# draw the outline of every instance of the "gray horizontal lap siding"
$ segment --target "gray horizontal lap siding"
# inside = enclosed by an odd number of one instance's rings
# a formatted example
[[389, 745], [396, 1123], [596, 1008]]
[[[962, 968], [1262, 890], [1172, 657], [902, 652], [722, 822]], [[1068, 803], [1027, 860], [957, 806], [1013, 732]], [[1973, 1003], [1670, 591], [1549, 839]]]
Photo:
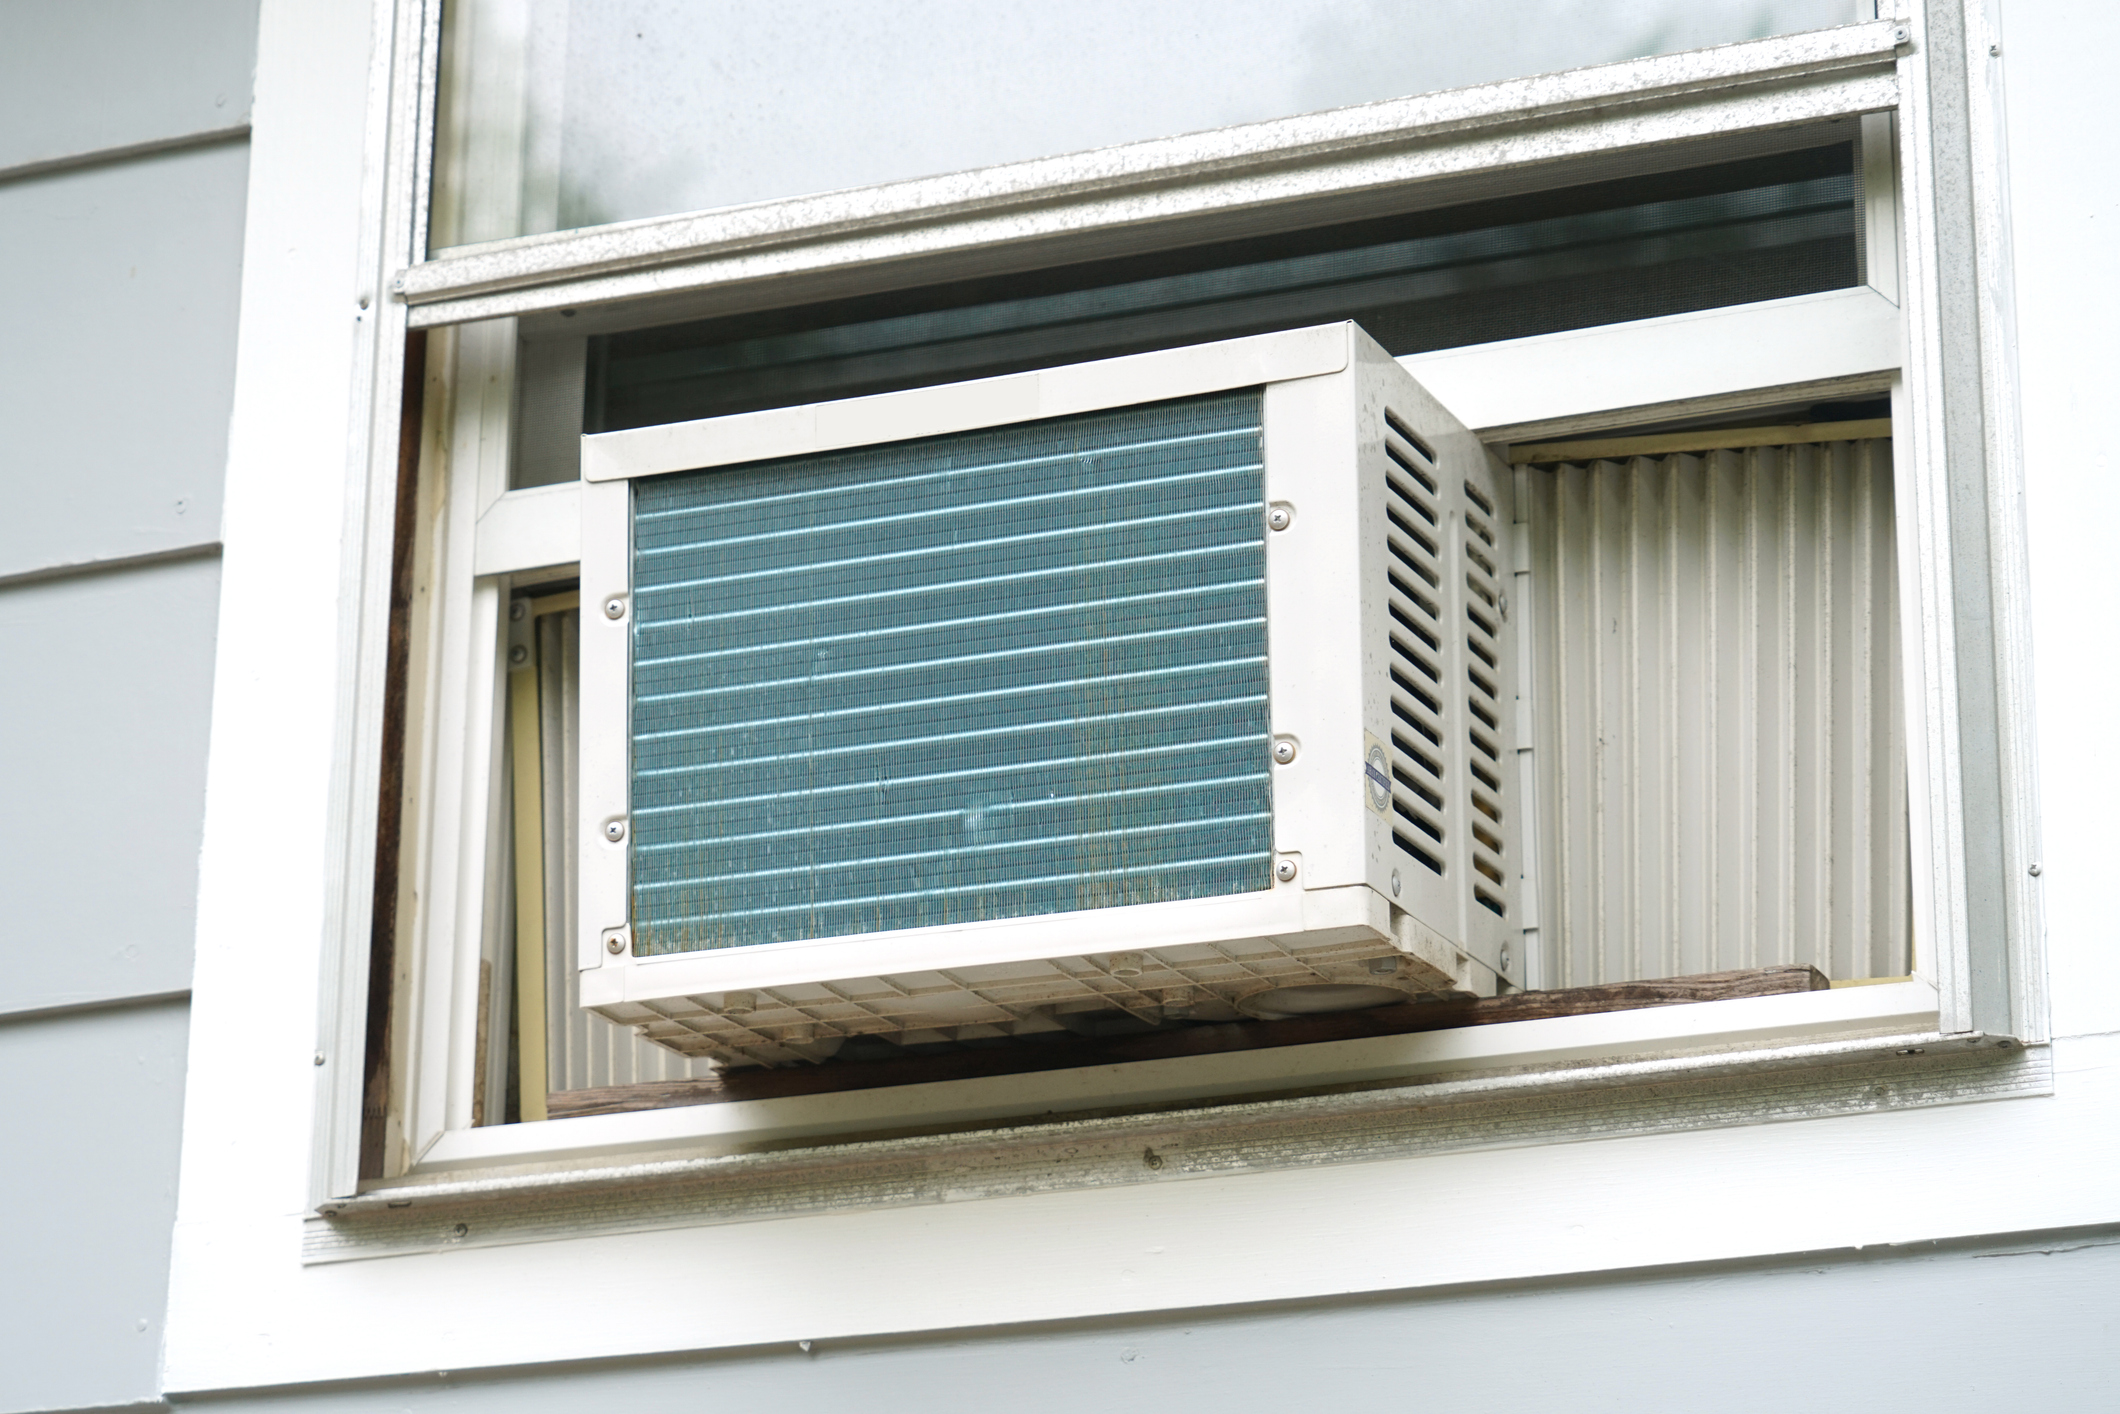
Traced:
[[179, 1000], [0, 1022], [0, 1080], [8, 1157], [0, 1172], [0, 1412], [98, 1407], [151, 1399], [156, 1395], [178, 1167], [189, 1005]]
[[0, 654], [8, 684], [0, 693], [0, 889], [0, 938], [10, 965], [0, 971], [0, 1016], [183, 991], [190, 984], [197, 863], [202, 821], [220, 563], [214, 558], [196, 558], [0, 587]]
[[180, 1142], [196, 886], [219, 588], [218, 540], [242, 262], [257, 0], [8, 0], [0, 6], [0, 267], [0, 486], [0, 956], [0, 1075], [9, 1162], [0, 1165], [0, 1413], [136, 1405], [156, 1400]]
[[246, 141], [235, 140], [0, 182], [0, 252], [10, 273], [0, 290], [0, 478], [9, 510], [0, 520], [0, 582], [118, 559], [169, 553], [216, 542], [233, 383], [248, 157]]
[[252, 104], [257, 0], [0, 0], [0, 178], [11, 170], [156, 145], [248, 123]]

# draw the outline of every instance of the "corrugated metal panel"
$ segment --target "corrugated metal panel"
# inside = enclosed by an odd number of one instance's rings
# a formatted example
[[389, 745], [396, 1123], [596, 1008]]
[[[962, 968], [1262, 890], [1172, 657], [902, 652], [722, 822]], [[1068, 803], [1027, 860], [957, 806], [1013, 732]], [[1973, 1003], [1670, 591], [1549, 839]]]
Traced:
[[715, 1070], [708, 1061], [687, 1059], [583, 1008], [573, 945], [578, 890], [575, 875], [579, 766], [579, 611], [572, 609], [540, 616], [537, 636], [544, 851], [548, 1085], [554, 1091], [706, 1076]]
[[633, 922], [640, 953], [664, 953], [1237, 893], [1272, 885], [1260, 400], [1251, 390], [776, 463], [647, 479], [635, 487], [632, 810]]
[[1786, 963], [1809, 963], [1835, 979], [1905, 974], [1909, 953], [1905, 754], [1898, 660], [1890, 441], [1868, 440], [1530, 468], [1525, 475], [1535, 608], [1535, 743], [1544, 983], [1553, 987]]

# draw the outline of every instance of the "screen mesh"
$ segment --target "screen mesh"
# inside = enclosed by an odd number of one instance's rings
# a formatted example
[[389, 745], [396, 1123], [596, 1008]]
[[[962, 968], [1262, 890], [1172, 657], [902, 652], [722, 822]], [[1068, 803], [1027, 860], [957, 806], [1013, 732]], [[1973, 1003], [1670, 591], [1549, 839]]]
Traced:
[[1247, 391], [866, 449], [635, 482], [632, 788], [634, 949], [657, 954], [1235, 893], [1270, 887], [1271, 860], [1260, 393]]
[[1843, 144], [1238, 241], [613, 334], [590, 340], [585, 426], [594, 432], [839, 398], [1350, 319], [1397, 355], [1844, 288], [1859, 282], [1860, 199], [1852, 146]]

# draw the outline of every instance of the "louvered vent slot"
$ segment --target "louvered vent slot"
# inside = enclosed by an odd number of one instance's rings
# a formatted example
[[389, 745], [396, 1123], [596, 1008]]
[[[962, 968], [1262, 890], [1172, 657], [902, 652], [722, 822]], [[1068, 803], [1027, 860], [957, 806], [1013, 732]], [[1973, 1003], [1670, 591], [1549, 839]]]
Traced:
[[[632, 733], [633, 911], [639, 953], [669, 953], [1225, 895], [1272, 887], [1260, 394], [1252, 390], [782, 462], [648, 478], [636, 484]], [[1409, 597], [1404, 609], [1430, 679], [1442, 625]]]
[[1499, 625], [1503, 610], [1494, 499], [1469, 479], [1464, 484], [1466, 614], [1468, 746], [1470, 856], [1473, 869], [1479, 877], [1472, 889], [1477, 902], [1499, 917], [1508, 916], [1504, 899], [1507, 861], [1500, 825], [1503, 819], [1503, 763], [1499, 727], [1504, 707], [1498, 686], [1501, 661]]
[[1451, 692], [1445, 671], [1444, 635], [1449, 631], [1443, 609], [1442, 519], [1435, 453], [1397, 415], [1385, 412], [1387, 585], [1390, 649], [1391, 757], [1393, 836], [1398, 846], [1438, 875], [1444, 874], [1447, 842], [1444, 826], [1446, 735], [1445, 705]]

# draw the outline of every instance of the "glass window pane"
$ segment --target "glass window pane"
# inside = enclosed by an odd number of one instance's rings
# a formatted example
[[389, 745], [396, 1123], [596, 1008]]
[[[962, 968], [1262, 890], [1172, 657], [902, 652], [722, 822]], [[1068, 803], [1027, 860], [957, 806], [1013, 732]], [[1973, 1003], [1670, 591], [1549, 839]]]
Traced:
[[1349, 0], [1071, 1], [1067, 5], [926, 0], [458, 0], [446, 16], [433, 243], [439, 247], [854, 187], [1870, 18], [1872, 0]]

